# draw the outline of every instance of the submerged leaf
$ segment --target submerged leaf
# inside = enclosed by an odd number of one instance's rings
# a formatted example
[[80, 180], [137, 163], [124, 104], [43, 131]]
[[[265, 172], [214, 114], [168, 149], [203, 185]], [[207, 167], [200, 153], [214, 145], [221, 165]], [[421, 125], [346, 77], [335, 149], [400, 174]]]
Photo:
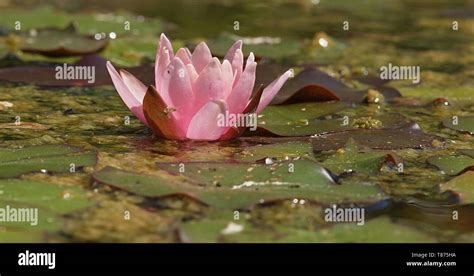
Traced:
[[259, 145], [252, 146], [246, 148], [233, 156], [238, 160], [250, 162], [255, 161], [263, 161], [268, 158], [273, 162], [276, 161], [284, 161], [293, 159], [306, 158], [312, 158], [312, 148], [310, 143], [297, 141], [295, 142], [291, 142], [275, 144]]

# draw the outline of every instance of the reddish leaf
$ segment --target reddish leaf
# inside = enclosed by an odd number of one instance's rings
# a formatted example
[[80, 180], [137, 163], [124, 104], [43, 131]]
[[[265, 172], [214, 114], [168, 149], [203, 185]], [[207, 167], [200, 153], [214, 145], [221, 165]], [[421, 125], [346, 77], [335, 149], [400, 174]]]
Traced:
[[[82, 66], [89, 66], [95, 68], [95, 82], [91, 83], [86, 79], [56, 79], [56, 67], [59, 66], [63, 67], [65, 64], [47, 64], [44, 66], [39, 66], [33, 62], [32, 65], [25, 64], [21, 66], [0, 69], [0, 80], [15, 83], [22, 83], [45, 87], [57, 87], [80, 86], [87, 87], [105, 85], [113, 85], [106, 67], [106, 60], [97, 55], [88, 55], [83, 57], [75, 63], [66, 65], [75, 67]], [[139, 65], [141, 66], [130, 68], [124, 68], [139, 79], [146, 85], [154, 84], [154, 67], [151, 65]]]

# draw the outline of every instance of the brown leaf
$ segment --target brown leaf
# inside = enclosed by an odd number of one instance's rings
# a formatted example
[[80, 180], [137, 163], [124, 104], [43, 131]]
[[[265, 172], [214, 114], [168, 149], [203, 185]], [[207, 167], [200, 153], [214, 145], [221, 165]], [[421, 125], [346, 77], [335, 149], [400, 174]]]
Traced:
[[[289, 79], [272, 101], [272, 104], [285, 104], [305, 102], [313, 102], [337, 100], [352, 102], [364, 102], [367, 90], [357, 90], [348, 86], [330, 75], [312, 66], [308, 66], [301, 72], [292, 79]], [[273, 64], [262, 64], [257, 67], [257, 79], [256, 83], [268, 84], [282, 72], [284, 66]], [[376, 87], [379, 92], [384, 95], [386, 101], [392, 101], [394, 98], [402, 96], [396, 89], [385, 86], [378, 86], [378, 82]]]
[[[21, 66], [0, 69], [0, 80], [9, 82], [29, 84], [44, 87], [64, 87], [75, 86], [88, 87], [106, 85], [113, 85], [106, 67], [106, 60], [96, 54], [83, 56], [78, 62], [66, 65], [75, 67], [82, 66], [95, 67], [95, 82], [91, 83], [86, 79], [56, 79], [56, 66], [64, 66], [64, 64], [47, 64], [43, 66], [37, 66], [36, 62], [31, 65], [28, 62]], [[146, 85], [154, 84], [154, 66], [150, 65], [141, 65], [137, 67], [125, 68], [125, 69], [142, 81]]]

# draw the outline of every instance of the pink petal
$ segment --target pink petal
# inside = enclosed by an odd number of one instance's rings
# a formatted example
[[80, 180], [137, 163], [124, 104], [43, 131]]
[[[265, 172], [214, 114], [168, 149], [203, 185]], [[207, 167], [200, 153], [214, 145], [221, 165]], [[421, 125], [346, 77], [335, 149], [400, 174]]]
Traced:
[[277, 79], [275, 80], [269, 85], [264, 89], [260, 102], [256, 111], [256, 113], [260, 113], [271, 101], [285, 83], [291, 75], [292, 74], [291, 70], [288, 70], [282, 75]]
[[258, 64], [254, 61], [254, 57], [253, 53], [250, 53], [249, 58], [248, 56], [246, 67], [242, 74], [240, 78], [237, 82], [231, 93], [227, 99], [227, 103], [231, 114], [238, 114], [242, 112], [245, 108], [247, 104], [252, 93], [255, 82], [256, 66]]
[[203, 104], [208, 102], [212, 100], [224, 100], [225, 88], [224, 78], [222, 73], [220, 61], [216, 58], [213, 58], [211, 62], [205, 67], [199, 75], [194, 84], [193, 89], [196, 100], [196, 108], [199, 109]]
[[224, 60], [221, 67], [224, 83], [225, 87], [224, 90], [225, 92], [223, 97], [226, 99], [230, 93], [232, 89], [233, 85], [234, 75], [232, 70], [232, 66], [228, 60]]
[[198, 78], [198, 74], [195, 69], [193, 65], [191, 64], [187, 64], [186, 67], [188, 74], [190, 78], [192, 84], [194, 84], [197, 78]]
[[191, 58], [192, 57], [187, 48], [181, 48], [177, 51], [176, 56], [177, 57], [181, 59], [181, 60], [185, 65], [190, 64], [192, 63]]
[[230, 61], [228, 62], [232, 62], [234, 59], [235, 53], [236, 55], [237, 50], [240, 50], [242, 53], [242, 40], [238, 40], [230, 47], [224, 58], [224, 59]]
[[142, 82], [130, 73], [127, 71], [122, 69], [120, 70], [120, 74], [121, 76], [123, 81], [130, 91], [140, 103], [143, 103], [143, 99], [145, 95], [147, 88]]
[[212, 56], [210, 51], [206, 43], [202, 42], [196, 46], [196, 47], [192, 55], [192, 62], [198, 74], [212, 61]]
[[172, 63], [173, 65], [173, 69], [169, 83], [168, 89], [168, 93], [171, 100], [173, 106], [176, 110], [177, 117], [181, 125], [186, 129], [189, 122], [191, 118], [193, 113], [194, 97], [192, 86], [188, 73], [184, 64], [179, 58], [175, 58]]
[[[155, 85], [158, 90], [162, 93], [163, 92], [163, 83], [165, 83], [164, 77], [165, 79], [166, 75], [165, 74], [171, 62], [169, 55], [168, 50], [164, 50], [158, 62], [159, 62], [158, 67], [156, 67], [155, 74]], [[168, 104], [169, 103], [169, 99], [167, 94], [168, 93], [164, 94], [165, 100]]]
[[[155, 84], [158, 88], [159, 87], [158, 83], [157, 76], [160, 76], [163, 70], [167, 67], [169, 63], [173, 58], [173, 49], [171, 43], [167, 37], [162, 33], [160, 37], [159, 43], [156, 55], [155, 66]], [[167, 51], [165, 56], [166, 60], [167, 61], [163, 61], [163, 54]]]
[[219, 118], [224, 115], [227, 109], [226, 105], [224, 101], [210, 101], [201, 108], [194, 116], [191, 121], [187, 130], [186, 136], [188, 139], [199, 140], [218, 140], [221, 136], [228, 128], [224, 126], [219, 126]]
[[127, 85], [125, 83], [122, 78], [113, 66], [108, 60], [107, 62], [107, 68], [116, 89], [120, 96], [122, 100], [125, 104], [140, 121], [147, 125], [148, 125], [143, 113], [142, 107], [142, 103], [143, 97], [141, 100], [137, 98], [135, 94], [131, 92]]
[[239, 80], [243, 70], [243, 52], [239, 49], [237, 49], [237, 50], [232, 61], [232, 68], [235, 76], [233, 86], [235, 86], [238, 80]]

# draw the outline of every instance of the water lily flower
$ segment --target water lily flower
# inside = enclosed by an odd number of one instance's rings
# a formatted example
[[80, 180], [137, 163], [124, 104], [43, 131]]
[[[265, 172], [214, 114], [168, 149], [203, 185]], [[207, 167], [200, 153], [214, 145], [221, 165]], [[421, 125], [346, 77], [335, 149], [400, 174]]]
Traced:
[[231, 139], [241, 134], [245, 128], [239, 128], [235, 126], [224, 126], [218, 124], [219, 114], [235, 114], [260, 113], [270, 102], [291, 75], [290, 69], [266, 87], [253, 94], [257, 64], [254, 56], [251, 52], [244, 66], [244, 56], [242, 50], [242, 41], [235, 42], [228, 51], [222, 62], [217, 58], [212, 56], [208, 46], [203, 42], [197, 45], [192, 54], [187, 48], [181, 48], [174, 54], [171, 44], [167, 37], [162, 33], [159, 42], [155, 65], [155, 86], [147, 86], [128, 72], [124, 70], [117, 71], [109, 61], [107, 67], [115, 87], [123, 101], [126, 105], [139, 120], [151, 128], [156, 135], [164, 138], [178, 140], [205, 140], [209, 141]]

